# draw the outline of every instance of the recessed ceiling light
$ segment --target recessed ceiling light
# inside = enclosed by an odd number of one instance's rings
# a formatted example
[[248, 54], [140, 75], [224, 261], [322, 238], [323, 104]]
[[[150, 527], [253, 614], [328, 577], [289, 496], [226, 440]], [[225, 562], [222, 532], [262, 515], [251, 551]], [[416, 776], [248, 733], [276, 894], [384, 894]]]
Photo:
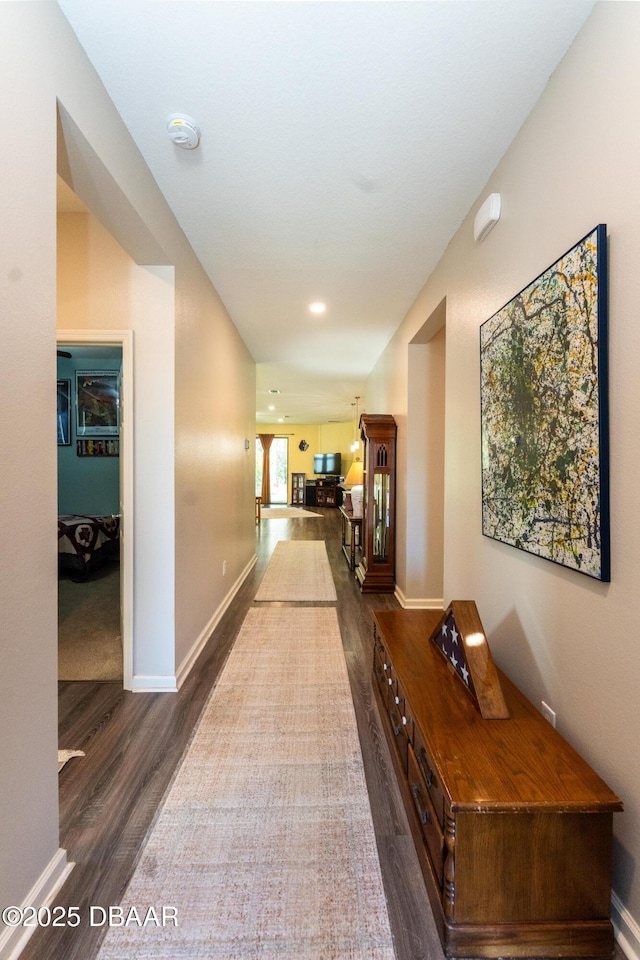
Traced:
[[319, 302], [314, 302], [309, 305], [309, 312], [316, 314], [321, 314], [325, 312], [327, 308], [325, 303]]
[[276, 409], [274, 405], [269, 405], [268, 409], [271, 411], [274, 411]]
[[281, 390], [277, 389], [269, 389], [268, 393], [269, 392], [271, 394], [279, 394]]

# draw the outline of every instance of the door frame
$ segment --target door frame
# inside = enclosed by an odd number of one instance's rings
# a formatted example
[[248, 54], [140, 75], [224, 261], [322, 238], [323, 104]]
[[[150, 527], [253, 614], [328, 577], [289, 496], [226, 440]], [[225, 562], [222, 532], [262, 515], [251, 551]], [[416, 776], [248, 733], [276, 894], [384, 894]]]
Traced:
[[121, 594], [120, 598], [123, 648], [123, 688], [131, 691], [133, 682], [133, 649], [134, 645], [133, 626], [134, 541], [133, 537], [134, 523], [133, 511], [134, 501], [134, 454], [133, 365], [133, 330], [77, 330], [57, 329], [56, 334], [57, 346], [62, 347], [85, 346], [122, 346], [122, 388], [120, 400], [120, 532]]

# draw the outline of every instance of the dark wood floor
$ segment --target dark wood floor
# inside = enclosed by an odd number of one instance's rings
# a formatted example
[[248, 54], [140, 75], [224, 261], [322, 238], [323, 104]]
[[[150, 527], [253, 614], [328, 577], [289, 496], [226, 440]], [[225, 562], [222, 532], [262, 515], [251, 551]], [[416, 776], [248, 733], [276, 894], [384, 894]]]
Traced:
[[442, 957], [380, 719], [370, 681], [372, 610], [398, 607], [392, 595], [361, 595], [342, 553], [338, 511], [322, 509], [322, 520], [264, 520], [256, 530], [257, 564], [214, 633], [178, 694], [125, 693], [117, 683], [61, 682], [59, 690], [59, 747], [85, 750], [86, 757], [69, 762], [59, 775], [60, 801], [60, 844], [76, 864], [56, 903], [78, 907], [84, 922], [78, 928], [39, 929], [27, 946], [20, 960], [94, 960], [106, 929], [88, 925], [89, 907], [117, 905], [131, 876], [147, 834], [204, 705], [230, 651], [278, 539], [325, 539], [338, 594], [337, 607], [355, 706], [391, 924], [398, 960], [438, 959]]

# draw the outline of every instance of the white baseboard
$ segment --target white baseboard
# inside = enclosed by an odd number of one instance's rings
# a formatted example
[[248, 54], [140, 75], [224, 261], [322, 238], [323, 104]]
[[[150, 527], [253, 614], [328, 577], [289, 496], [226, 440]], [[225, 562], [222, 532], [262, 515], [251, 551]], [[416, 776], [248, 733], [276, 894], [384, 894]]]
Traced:
[[640, 960], [640, 926], [619, 899], [613, 891], [612, 896], [612, 922], [614, 927], [616, 940], [624, 953], [629, 960]]
[[254, 555], [239, 576], [222, 602], [194, 642], [191, 649], [181, 663], [176, 675], [177, 689], [179, 689], [190, 672], [194, 664], [214, 630], [231, 604], [238, 591], [257, 562], [257, 556]]
[[132, 692], [177, 692], [178, 689], [176, 675], [136, 675], [133, 676], [131, 688]]
[[444, 602], [442, 598], [407, 598], [401, 589], [396, 585], [394, 594], [403, 609], [419, 609], [444, 610]]
[[195, 641], [180, 665], [175, 675], [134, 675], [131, 688], [133, 692], [177, 692], [186, 679], [199, 655], [210, 637], [213, 631], [232, 602], [242, 584], [257, 562], [257, 557], [255, 554], [246, 566]]
[[[21, 908], [32, 907], [37, 908], [51, 906], [62, 886], [75, 865], [72, 861], [68, 863], [66, 850], [59, 848], [22, 903]], [[0, 960], [17, 960], [32, 935], [38, 927], [5, 927], [0, 934]]]

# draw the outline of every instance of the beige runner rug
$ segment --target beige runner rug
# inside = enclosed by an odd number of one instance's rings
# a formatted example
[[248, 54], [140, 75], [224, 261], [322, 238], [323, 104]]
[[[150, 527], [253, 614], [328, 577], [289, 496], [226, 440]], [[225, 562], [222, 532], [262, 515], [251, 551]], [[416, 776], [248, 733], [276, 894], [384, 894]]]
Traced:
[[65, 765], [74, 757], [81, 757], [86, 756], [84, 752], [79, 750], [59, 749], [58, 752], [58, 772], [60, 772]]
[[150, 905], [161, 919], [163, 906], [175, 908], [178, 925], [132, 925], [109, 929], [98, 960], [192, 960], [393, 960], [394, 956], [352, 699], [335, 608], [251, 608], [159, 815], [121, 905], [125, 919], [134, 906], [142, 917]]
[[296, 541], [282, 540], [277, 543], [255, 598], [256, 601], [337, 601], [337, 596], [324, 540], [305, 540]]
[[322, 518], [322, 514], [309, 511], [299, 507], [262, 507], [261, 512], [262, 519], [299, 519]]

